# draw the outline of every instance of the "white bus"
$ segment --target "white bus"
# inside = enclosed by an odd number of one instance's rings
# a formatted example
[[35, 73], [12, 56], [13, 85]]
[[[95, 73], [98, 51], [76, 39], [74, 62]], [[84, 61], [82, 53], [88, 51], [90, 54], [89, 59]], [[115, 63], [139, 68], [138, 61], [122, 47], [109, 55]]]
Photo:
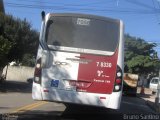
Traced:
[[121, 101], [123, 81], [124, 48], [123, 29], [123, 25], [122, 21], [114, 19], [99, 16], [83, 14], [61, 13], [49, 13], [46, 15], [42, 11], [42, 22], [39, 45], [35, 70], [34, 77], [32, 92], [32, 98], [35, 100], [50, 101], [66, 103], [103, 107], [108, 108], [115, 109], [119, 109]]

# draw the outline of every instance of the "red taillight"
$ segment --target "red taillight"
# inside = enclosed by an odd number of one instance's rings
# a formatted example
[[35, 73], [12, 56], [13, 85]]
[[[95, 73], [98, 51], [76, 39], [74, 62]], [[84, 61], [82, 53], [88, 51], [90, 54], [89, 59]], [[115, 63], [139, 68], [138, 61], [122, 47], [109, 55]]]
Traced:
[[40, 85], [41, 79], [41, 68], [42, 70], [41, 65], [41, 58], [39, 58], [36, 63], [34, 74], [34, 82], [39, 83]]
[[122, 80], [121, 82], [121, 79], [116, 79], [116, 84], [121, 84]]
[[34, 77], [35, 75], [35, 77], [39, 77], [41, 74], [41, 68], [37, 67], [35, 67]]

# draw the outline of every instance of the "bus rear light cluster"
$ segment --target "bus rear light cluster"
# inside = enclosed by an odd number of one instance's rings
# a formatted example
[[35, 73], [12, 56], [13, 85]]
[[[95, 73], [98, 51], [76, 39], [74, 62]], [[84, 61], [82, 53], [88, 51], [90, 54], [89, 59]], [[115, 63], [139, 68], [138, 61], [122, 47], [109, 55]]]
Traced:
[[41, 81], [41, 70], [42, 72], [41, 63], [41, 58], [39, 58], [36, 63], [34, 75], [34, 81], [35, 83], [39, 83], [40, 85]]
[[121, 91], [122, 87], [122, 82], [123, 78], [122, 80], [123, 75], [122, 70], [119, 66], [117, 66], [116, 75], [114, 87], [114, 90], [112, 91], [117, 92]]

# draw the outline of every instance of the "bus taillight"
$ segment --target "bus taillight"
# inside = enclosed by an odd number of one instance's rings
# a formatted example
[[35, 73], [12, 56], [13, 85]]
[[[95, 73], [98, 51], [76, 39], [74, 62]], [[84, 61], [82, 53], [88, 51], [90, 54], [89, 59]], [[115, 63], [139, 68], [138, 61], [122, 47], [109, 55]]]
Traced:
[[35, 68], [34, 77], [34, 81], [35, 83], [39, 83], [40, 85], [41, 81], [41, 69], [42, 71], [41, 64], [41, 59], [40, 57], [37, 61]]
[[118, 66], [117, 67], [116, 76], [115, 80], [114, 89], [113, 91], [115, 92], [119, 92], [122, 88], [122, 75], [123, 77], [122, 73], [122, 69]]
[[121, 84], [122, 80], [121, 82], [121, 79], [116, 79], [116, 84]]

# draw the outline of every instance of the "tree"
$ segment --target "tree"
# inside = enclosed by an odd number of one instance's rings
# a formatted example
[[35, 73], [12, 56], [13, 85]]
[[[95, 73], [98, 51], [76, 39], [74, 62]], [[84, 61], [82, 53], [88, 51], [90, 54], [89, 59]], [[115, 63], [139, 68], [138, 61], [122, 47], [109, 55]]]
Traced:
[[7, 15], [0, 13], [0, 68], [3, 68], [8, 62], [15, 61], [22, 61], [24, 54], [30, 54], [34, 56], [36, 55], [36, 50], [37, 52], [39, 34], [37, 31], [31, 28], [31, 24], [24, 19], [25, 20], [21, 20], [18, 18], [16, 18], [11, 15]]
[[10, 49], [12, 45], [13, 44], [9, 41], [7, 40], [9, 39], [6, 39], [2, 36], [0, 36], [0, 62], [1, 64], [5, 64], [6, 59], [7, 61], [7, 56]]
[[138, 74], [147, 74], [152, 72], [156, 72], [158, 75], [158, 69], [160, 61], [157, 59], [155, 59], [156, 50], [155, 52], [154, 47], [157, 45], [153, 43], [148, 43], [144, 40], [140, 38], [131, 37], [130, 35], [125, 35], [125, 67], [125, 72], [128, 72]]
[[35, 66], [35, 56], [34, 56], [31, 54], [24, 54], [22, 61], [22, 65], [24, 66], [28, 66], [33, 67]]

